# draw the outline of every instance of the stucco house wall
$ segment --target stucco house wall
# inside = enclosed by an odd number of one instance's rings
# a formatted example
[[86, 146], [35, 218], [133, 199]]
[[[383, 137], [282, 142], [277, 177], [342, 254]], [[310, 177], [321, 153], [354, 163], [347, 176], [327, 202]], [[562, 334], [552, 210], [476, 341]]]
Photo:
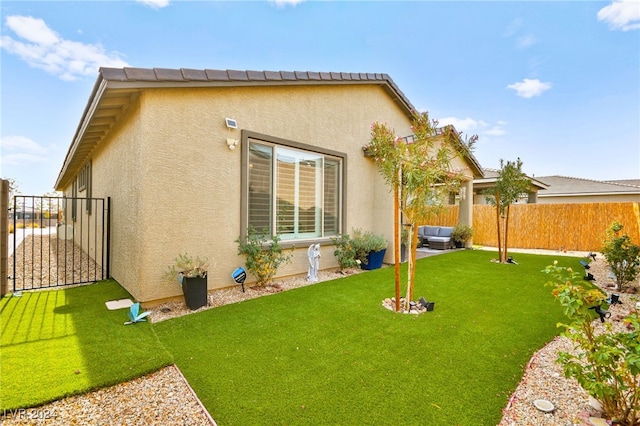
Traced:
[[[90, 160], [92, 169], [92, 197], [111, 197], [111, 275], [139, 301], [153, 302], [182, 295], [178, 283], [163, 283], [163, 273], [179, 253], [206, 256], [210, 262], [208, 285], [210, 290], [235, 285], [230, 275], [235, 268], [244, 265], [244, 257], [237, 255], [237, 240], [242, 231], [242, 157], [246, 153], [248, 136], [264, 136], [288, 143], [320, 148], [341, 154], [344, 158], [343, 233], [349, 233], [356, 228], [384, 234], [392, 248], [393, 206], [390, 191], [372, 161], [364, 157], [362, 148], [370, 140], [370, 124], [376, 121], [385, 122], [400, 135], [411, 135], [411, 106], [386, 75], [369, 82], [342, 80], [318, 83], [306, 81], [264, 85], [259, 81], [248, 84], [246, 80], [179, 84], [169, 78], [149, 83], [145, 78], [162, 75], [162, 70], [125, 70], [126, 76], [143, 75], [139, 79], [122, 77], [122, 70], [108, 70], [99, 79], [56, 185], [68, 193], [80, 167]], [[338, 267], [329, 237], [285, 242], [296, 247], [292, 263], [281, 267], [277, 276], [301, 274], [308, 270], [307, 249], [310, 243], [321, 242], [321, 269]], [[89, 131], [91, 114], [116, 117], [103, 136], [81, 150], [81, 140]], [[121, 96], [121, 112], [110, 114], [107, 108]], [[227, 129], [225, 118], [235, 118], [239, 129]], [[227, 144], [228, 137], [239, 141], [232, 151]], [[386, 262], [393, 262], [393, 250], [387, 250]], [[469, 170], [467, 162], [458, 162], [457, 166]], [[172, 72], [193, 73], [182, 70], [164, 70]]]

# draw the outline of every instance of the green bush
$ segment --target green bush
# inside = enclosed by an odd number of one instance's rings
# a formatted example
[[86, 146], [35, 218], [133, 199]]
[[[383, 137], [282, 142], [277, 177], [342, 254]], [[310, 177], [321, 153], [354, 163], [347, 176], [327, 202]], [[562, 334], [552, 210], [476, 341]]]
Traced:
[[257, 233], [254, 228], [249, 228], [247, 236], [243, 239], [239, 237], [236, 241], [239, 245], [237, 254], [246, 256], [246, 261], [245, 265], [248, 271], [256, 277], [258, 286], [268, 285], [275, 276], [280, 265], [290, 262], [292, 257], [293, 247], [286, 252], [280, 244], [280, 237], [276, 235], [269, 237], [266, 235]]
[[473, 234], [473, 230], [469, 225], [458, 224], [453, 228], [451, 236], [453, 240], [459, 243], [465, 243], [471, 238]]
[[356, 250], [353, 242], [348, 234], [342, 234], [331, 238], [332, 241], [335, 245], [334, 255], [338, 261], [340, 270], [356, 267], [359, 264], [356, 258]]
[[553, 276], [555, 280], [548, 283], [554, 286], [553, 294], [563, 307], [564, 314], [572, 322], [558, 325], [565, 329], [563, 335], [574, 342], [577, 354], [561, 352], [558, 357], [558, 361], [563, 367], [565, 376], [575, 378], [578, 382], [590, 395], [601, 403], [606, 417], [618, 420], [619, 424], [631, 426], [640, 424], [640, 395], [639, 391], [640, 377], [640, 341], [638, 337], [640, 329], [640, 318], [637, 311], [632, 311], [624, 320], [629, 331], [612, 333], [610, 323], [605, 323], [606, 331], [602, 333], [597, 333], [593, 324], [594, 318], [594, 308], [604, 304], [606, 295], [598, 289], [586, 286], [580, 274], [573, 271], [569, 268], [559, 267], [555, 264], [546, 268], [545, 272]]
[[386, 248], [388, 244], [385, 237], [383, 235], [375, 234], [369, 231], [363, 231], [360, 229], [353, 229], [352, 243], [355, 251], [355, 257], [356, 261], [360, 261], [360, 263], [366, 265], [368, 261], [367, 257], [369, 253], [380, 251]]
[[631, 239], [627, 233], [622, 234], [623, 225], [619, 224], [618, 222], [614, 222], [607, 230], [603, 248], [601, 250], [606, 259], [611, 271], [615, 276], [617, 290], [622, 291], [624, 285], [636, 279], [640, 273], [640, 246], [632, 243]]

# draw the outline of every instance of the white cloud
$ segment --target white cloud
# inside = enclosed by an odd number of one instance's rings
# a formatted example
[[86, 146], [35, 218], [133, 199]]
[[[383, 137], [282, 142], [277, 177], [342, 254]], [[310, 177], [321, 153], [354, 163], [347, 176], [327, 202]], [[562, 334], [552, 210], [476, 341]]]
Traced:
[[439, 125], [443, 127], [447, 125], [453, 125], [457, 131], [467, 133], [475, 130], [484, 123], [468, 117], [462, 119], [455, 117], [446, 117], [438, 119]]
[[522, 82], [519, 82], [508, 85], [507, 88], [515, 90], [518, 96], [525, 98], [529, 98], [540, 95], [547, 90], [551, 88], [551, 83], [547, 83], [543, 82], [537, 79], [529, 79], [525, 78]]
[[306, 0], [269, 0], [270, 3], [274, 3], [276, 6], [281, 7], [285, 7], [288, 5], [290, 5], [294, 7], [298, 4], [303, 2]]
[[135, 0], [138, 2], [150, 7], [158, 9], [163, 8], [168, 6], [170, 2], [169, 0]]
[[507, 134], [507, 130], [505, 128], [508, 122], [500, 120], [495, 124], [487, 129], [482, 131], [483, 134], [491, 136], [503, 136]]
[[23, 136], [5, 136], [0, 139], [1, 162], [3, 165], [18, 166], [39, 162], [45, 162], [49, 160], [47, 156], [49, 149], [44, 147], [28, 138]]
[[453, 125], [458, 131], [469, 135], [474, 134], [478, 134], [481, 140], [485, 141], [489, 140], [489, 136], [503, 136], [507, 134], [506, 128], [507, 122], [500, 120], [494, 124], [490, 124], [482, 120], [478, 120], [467, 117], [462, 119], [455, 117], [445, 117], [438, 120], [440, 126]]
[[526, 35], [518, 38], [517, 41], [517, 47], [520, 49], [526, 49], [537, 43], [537, 41], [536, 37], [532, 34], [528, 34]]
[[523, 25], [523, 22], [521, 18], [516, 18], [509, 23], [503, 34], [506, 37], [510, 37], [517, 33]]
[[50, 29], [43, 20], [29, 16], [21, 16], [13, 15], [6, 18], [6, 25], [11, 30], [23, 41], [4, 35], [0, 40], [0, 47], [12, 54], [16, 55], [33, 67], [41, 69], [64, 80], [74, 80], [79, 77], [89, 75], [95, 75], [99, 67], [124, 67], [129, 65], [121, 59], [119, 53], [107, 53], [100, 44], [86, 44], [61, 38], [59, 34]]
[[618, 0], [603, 8], [598, 12], [597, 16], [598, 20], [607, 23], [610, 29], [626, 31], [640, 29], [640, 1], [636, 0]]

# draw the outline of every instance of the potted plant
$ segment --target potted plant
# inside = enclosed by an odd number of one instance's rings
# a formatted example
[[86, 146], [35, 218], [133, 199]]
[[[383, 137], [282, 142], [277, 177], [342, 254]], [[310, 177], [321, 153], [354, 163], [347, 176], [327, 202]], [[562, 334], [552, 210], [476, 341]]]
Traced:
[[359, 229], [354, 229], [352, 239], [356, 254], [356, 259], [360, 261], [361, 268], [367, 270], [376, 269], [381, 267], [388, 243], [384, 236], [372, 233], [368, 231], [364, 232]]
[[193, 257], [185, 253], [177, 256], [173, 265], [169, 266], [165, 274], [165, 281], [170, 282], [178, 281], [182, 288], [186, 304], [189, 309], [195, 310], [203, 306], [207, 305], [207, 270], [209, 266], [207, 258]]
[[461, 224], [457, 224], [452, 231], [451, 237], [454, 241], [457, 248], [464, 248], [467, 242], [473, 235], [473, 231], [471, 227], [467, 225]]

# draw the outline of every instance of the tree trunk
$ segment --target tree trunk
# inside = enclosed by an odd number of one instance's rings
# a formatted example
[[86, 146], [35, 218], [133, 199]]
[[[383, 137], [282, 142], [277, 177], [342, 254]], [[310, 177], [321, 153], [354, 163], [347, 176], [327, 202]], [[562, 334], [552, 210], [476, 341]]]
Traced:
[[497, 231], [498, 249], [499, 257], [499, 261], [502, 262], [503, 261], [502, 256], [501, 233], [501, 228], [500, 205], [500, 195], [498, 191], [495, 196], [496, 208]]
[[399, 200], [400, 194], [398, 185], [394, 185], [394, 220], [395, 232], [394, 247], [395, 269], [395, 310], [396, 312], [400, 311], [400, 296], [401, 292], [400, 271], [400, 247], [402, 231], [402, 227], [400, 221], [400, 204]]
[[503, 262], [507, 262], [508, 242], [508, 229], [509, 223], [510, 203], [507, 207], [505, 220], [504, 239], [503, 249], [504, 253], [503, 258]]
[[416, 252], [418, 237], [416, 230], [416, 226], [412, 223], [410, 227], [409, 233], [409, 237], [411, 242], [411, 252], [408, 258], [408, 275], [407, 290], [405, 304], [405, 310], [409, 312], [410, 305], [413, 295], [413, 289], [415, 274]]

